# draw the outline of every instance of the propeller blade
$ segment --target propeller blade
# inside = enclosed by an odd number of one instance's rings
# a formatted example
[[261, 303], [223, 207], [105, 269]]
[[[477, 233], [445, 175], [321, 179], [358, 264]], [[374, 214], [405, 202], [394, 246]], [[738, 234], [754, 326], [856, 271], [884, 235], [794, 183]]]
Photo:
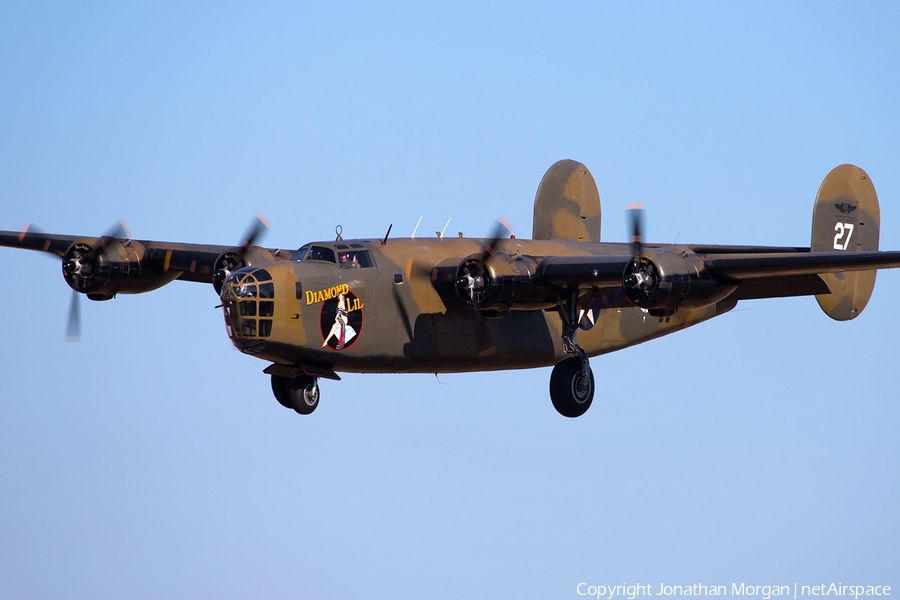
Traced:
[[20, 233], [20, 240], [25, 238], [28, 234], [39, 235], [46, 233], [40, 228], [30, 221], [25, 223]]
[[98, 256], [101, 254], [106, 252], [110, 242], [116, 239], [130, 239], [130, 232], [124, 220], [120, 220], [102, 235], [93, 246]]
[[117, 239], [130, 239], [130, 233], [123, 219], [116, 223], [102, 235], [89, 244], [91, 252], [76, 251], [74, 256], [69, 257], [68, 261], [64, 260], [64, 272], [68, 278], [74, 274], [86, 277], [90, 276], [102, 261], [111, 243]]
[[120, 220], [112, 226], [104, 233], [103, 237], [117, 239], [115, 238], [130, 239], [130, 233], [127, 224], [124, 220]]
[[66, 341], [76, 342], [80, 341], [81, 333], [80, 313], [79, 304], [79, 293], [73, 290], [67, 319], [66, 336]]
[[269, 228], [269, 224], [263, 215], [257, 214], [254, 220], [248, 228], [243, 237], [240, 243], [244, 253], [249, 250], [249, 249]]
[[627, 213], [630, 226], [632, 249], [632, 259], [630, 267], [626, 271], [623, 282], [626, 287], [633, 290], [640, 289], [645, 281], [644, 274], [642, 270], [642, 260], [643, 250], [642, 246], [643, 238], [643, 206], [639, 204], [632, 204], [627, 206]]
[[643, 205], [637, 204], [632, 204], [627, 207], [631, 222], [631, 230], [632, 252], [634, 259], [636, 265], [639, 261], [638, 259], [642, 256], [643, 228], [644, 209]]
[[237, 252], [227, 252], [216, 264], [211, 277], [216, 294], [221, 293], [223, 284], [227, 277], [232, 273], [247, 265], [245, 258], [251, 248], [269, 228], [269, 224], [263, 215], [257, 214], [238, 244]]
[[489, 241], [485, 246], [480, 259], [482, 263], [486, 262], [495, 252], [495, 250], [500, 241], [500, 240], [509, 238], [512, 232], [512, 227], [504, 218], [499, 218], [496, 222]]
[[[82, 287], [85, 280], [92, 276], [101, 262], [111, 243], [118, 239], [130, 239], [130, 233], [124, 219], [116, 223], [101, 236], [89, 243], [90, 250], [84, 247], [74, 249], [63, 256], [63, 272], [69, 284], [73, 289], [67, 320], [65, 340], [75, 342], [80, 341], [81, 333], [79, 298], [80, 294], [76, 289]], [[28, 233], [29, 227], [23, 231], [23, 236]]]

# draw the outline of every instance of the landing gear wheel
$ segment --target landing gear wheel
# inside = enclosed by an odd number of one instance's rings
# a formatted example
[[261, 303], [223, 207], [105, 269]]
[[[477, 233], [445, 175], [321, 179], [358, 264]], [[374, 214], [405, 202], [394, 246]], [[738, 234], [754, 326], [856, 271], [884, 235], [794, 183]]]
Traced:
[[271, 388], [276, 399], [284, 408], [293, 409], [293, 405], [290, 399], [290, 386], [293, 379], [286, 377], [271, 375]]
[[319, 404], [319, 389], [316, 378], [305, 375], [299, 375], [293, 379], [286, 377], [272, 375], [271, 380], [271, 386], [276, 400], [283, 406], [304, 415], [312, 413]]
[[319, 389], [316, 378], [311, 377], [304, 375], [295, 377], [292, 382], [291, 389], [291, 397], [293, 401], [293, 407], [296, 412], [300, 414], [305, 415], [312, 413], [317, 407], [319, 402]]
[[588, 364], [579, 357], [574, 356], [563, 359], [555, 366], [551, 374], [550, 383], [550, 395], [554, 407], [561, 415], [571, 418], [579, 417], [586, 412], [592, 403], [594, 392], [594, 377]]

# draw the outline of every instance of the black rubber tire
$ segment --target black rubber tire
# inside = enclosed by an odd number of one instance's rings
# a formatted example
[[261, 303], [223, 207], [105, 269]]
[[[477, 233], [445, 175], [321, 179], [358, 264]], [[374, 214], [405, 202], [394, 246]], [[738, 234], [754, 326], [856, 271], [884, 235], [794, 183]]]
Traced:
[[304, 375], [301, 375], [294, 378], [291, 384], [291, 398], [294, 410], [301, 415], [307, 415], [312, 413], [317, 407], [319, 403], [319, 389], [316, 378]]
[[272, 375], [271, 380], [272, 391], [277, 401], [283, 406], [304, 415], [311, 414], [317, 407], [319, 403], [319, 390], [316, 378], [305, 375], [300, 375], [292, 379], [291, 378]]
[[284, 407], [293, 410], [294, 408], [292, 400], [290, 398], [290, 387], [292, 382], [292, 378], [273, 375], [271, 377], [271, 386], [273, 394], [278, 402]]
[[561, 415], [571, 418], [579, 417], [587, 411], [592, 402], [594, 394], [594, 379], [590, 366], [585, 366], [579, 357], [568, 357], [559, 362], [553, 369], [550, 380], [550, 395], [554, 407]]

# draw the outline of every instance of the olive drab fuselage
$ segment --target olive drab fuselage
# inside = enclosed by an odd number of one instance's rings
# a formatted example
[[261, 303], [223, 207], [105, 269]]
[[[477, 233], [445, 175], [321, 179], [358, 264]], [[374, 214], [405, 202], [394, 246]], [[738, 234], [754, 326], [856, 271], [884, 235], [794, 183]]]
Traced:
[[[552, 366], [564, 356], [561, 325], [554, 292], [539, 308], [513, 306], [504, 312], [474, 310], [459, 298], [453, 285], [441, 290], [431, 281], [431, 272], [444, 263], [455, 267], [460, 258], [480, 253], [486, 240], [453, 239], [362, 240], [313, 243], [308, 248], [329, 251], [326, 256], [310, 257], [309, 249], [296, 259], [260, 263], [234, 273], [227, 282], [222, 295], [226, 326], [233, 343], [242, 351], [273, 363], [288, 365], [311, 363], [346, 372], [457, 372]], [[668, 317], [656, 318], [635, 307], [624, 306], [594, 311], [593, 320], [584, 319], [577, 341], [590, 356], [610, 352], [695, 324], [729, 310], [735, 303], [726, 301], [700, 309], [681, 311]], [[496, 254], [489, 262], [505, 263], [520, 255], [534, 259], [563, 254], [590, 256], [602, 253], [619, 255], [628, 248], [608, 245], [508, 239], [498, 244]], [[325, 342], [335, 325], [342, 297], [352, 337], [339, 347], [334, 336]], [[246, 285], [274, 286], [274, 298], [240, 298], [235, 291]], [[369, 254], [367, 267], [341, 266], [339, 255], [350, 252]], [[259, 309], [241, 309], [241, 305], [273, 303], [273, 313], [258, 317]], [[257, 323], [271, 320], [271, 326], [261, 327]], [[266, 283], [259, 283], [261, 272]]]

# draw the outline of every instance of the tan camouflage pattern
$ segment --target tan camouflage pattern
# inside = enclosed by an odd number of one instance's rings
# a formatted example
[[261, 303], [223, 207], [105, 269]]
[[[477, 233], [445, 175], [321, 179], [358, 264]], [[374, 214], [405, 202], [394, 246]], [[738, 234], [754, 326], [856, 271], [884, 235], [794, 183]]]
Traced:
[[550, 167], [540, 182], [535, 198], [532, 239], [576, 242], [600, 242], [601, 208], [599, 192], [593, 177], [586, 166], [576, 161], [567, 159], [559, 161]]
[[[879, 248], [880, 212], [876, 191], [872, 182], [864, 169], [845, 163], [835, 168], [826, 176], [816, 196], [813, 219], [811, 252], [856, 251], [874, 251]], [[850, 320], [858, 316], [865, 307], [874, 289], [877, 270], [836, 273], [826, 273], [819, 275], [832, 293], [816, 295], [816, 299], [823, 311], [833, 319], [841, 321]]]

